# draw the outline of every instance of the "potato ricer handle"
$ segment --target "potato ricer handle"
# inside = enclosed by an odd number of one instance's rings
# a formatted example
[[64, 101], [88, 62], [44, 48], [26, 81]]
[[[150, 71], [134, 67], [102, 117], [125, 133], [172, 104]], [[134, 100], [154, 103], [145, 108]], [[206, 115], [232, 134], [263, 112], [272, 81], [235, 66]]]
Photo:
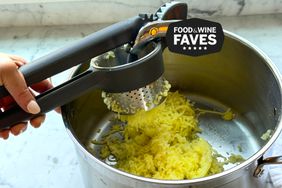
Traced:
[[[92, 58], [110, 50], [117, 47], [134, 40], [139, 30], [144, 24], [148, 22], [148, 19], [137, 16], [132, 18], [112, 25], [90, 35], [77, 42], [66, 47], [55, 51], [32, 62], [23, 66], [19, 69], [24, 76], [28, 86], [30, 86], [54, 75], [67, 69], [79, 64], [86, 62]], [[0, 88], [0, 98], [1, 98], [10, 94], [6, 90], [2, 85]]]
[[[118, 67], [116, 68], [112, 67], [107, 69], [100, 69], [94, 66], [90, 66], [88, 70], [61, 84], [35, 97], [41, 109], [41, 113], [45, 113], [53, 109], [58, 106], [61, 106], [72, 101], [87, 92], [98, 88], [104, 91], [116, 93], [125, 92], [137, 89], [151, 83], [160, 78], [164, 71], [162, 51], [162, 44], [160, 43], [151, 43], [144, 47], [145, 54], [142, 53], [142, 57], [129, 65], [122, 68]], [[12, 108], [0, 113], [0, 130], [11, 127], [11, 126], [20, 122], [28, 120], [41, 114], [34, 115], [26, 112], [18, 106], [11, 107]]]
[[0, 113], [0, 130], [6, 129], [20, 122], [23, 122], [28, 120], [39, 115], [50, 111], [57, 107], [67, 103], [73, 100], [83, 94], [96, 87], [103, 79], [103, 73], [98, 71], [94, 71], [90, 69], [85, 72], [58, 86], [49, 90], [42, 94], [36, 97], [37, 102], [40, 106], [41, 110], [40, 114], [32, 114], [28, 113], [23, 110], [17, 105], [8, 110], [4, 111], [5, 112]]

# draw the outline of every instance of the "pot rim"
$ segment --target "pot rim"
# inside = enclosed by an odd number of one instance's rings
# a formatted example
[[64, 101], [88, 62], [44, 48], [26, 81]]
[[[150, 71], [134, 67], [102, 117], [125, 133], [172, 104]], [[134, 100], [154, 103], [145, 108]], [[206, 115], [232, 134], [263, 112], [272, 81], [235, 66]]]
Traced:
[[[108, 170], [112, 171], [122, 176], [133, 179], [143, 182], [167, 185], [174, 185], [193, 184], [207, 182], [214, 179], [223, 177], [233, 173], [243, 168], [245, 168], [252, 164], [256, 160], [260, 158], [266, 151], [275, 141], [278, 137], [282, 130], [281, 113], [278, 119], [278, 125], [272, 136], [264, 146], [257, 152], [245, 161], [237, 166], [231, 168], [220, 173], [205, 177], [188, 180], [164, 180], [148, 178], [135, 175], [125, 172], [115, 168], [108, 165], [102, 161], [95, 157], [89, 152], [87, 150], [79, 140], [73, 133], [74, 132], [72, 128], [69, 124], [64, 121], [65, 126], [69, 135], [73, 141], [86, 156]], [[282, 82], [280, 74], [278, 70], [269, 57], [261, 50], [256, 46], [247, 40], [229, 31], [224, 30], [224, 35], [237, 41], [249, 48], [253, 50], [257, 55], [264, 59], [266, 64], [271, 71], [275, 78], [279, 86], [280, 94], [282, 93]], [[66, 114], [63, 112], [66, 110], [62, 110], [63, 119], [66, 119]], [[278, 108], [282, 109], [282, 105]], [[282, 94], [281, 97], [282, 99]]]

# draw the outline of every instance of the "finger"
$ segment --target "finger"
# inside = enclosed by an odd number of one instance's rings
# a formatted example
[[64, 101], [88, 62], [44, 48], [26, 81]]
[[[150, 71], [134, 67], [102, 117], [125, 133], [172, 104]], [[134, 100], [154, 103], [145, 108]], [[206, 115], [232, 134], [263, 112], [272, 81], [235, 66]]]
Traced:
[[60, 114], [61, 114], [61, 107], [57, 107], [56, 109], [55, 107], [55, 111]]
[[22, 62], [24, 64], [28, 63], [27, 62], [23, 57], [17, 55], [11, 54], [7, 54], [12, 60]]
[[23, 132], [27, 129], [27, 123], [23, 122], [24, 123], [20, 123], [18, 124], [13, 126], [10, 130], [12, 134], [16, 136]]
[[12, 54], [0, 53], [0, 58], [7, 58], [13, 61], [21, 62], [21, 64], [26, 64], [27, 62], [25, 59], [17, 55]]
[[46, 79], [47, 80], [44, 80], [38, 83], [32, 85], [31, 88], [40, 93], [41, 93], [50, 89], [54, 87], [53, 86], [50, 81]]
[[14, 61], [14, 62], [18, 67], [18, 68], [24, 65], [24, 64], [26, 64], [21, 61]]
[[8, 139], [9, 135], [10, 130], [9, 132], [9, 130], [4, 130], [0, 132], [0, 138], [3, 138], [4, 140]]
[[45, 121], [45, 117], [47, 116], [43, 115], [41, 116], [40, 116], [30, 120], [30, 124], [35, 128], [41, 127], [39, 126]]
[[23, 76], [18, 70], [16, 66], [13, 62], [10, 62], [6, 61], [5, 63], [1, 63], [0, 66], [0, 74], [2, 83], [13, 97], [15, 101], [19, 104], [19, 106], [26, 111], [33, 114], [36, 114], [40, 112], [40, 108], [38, 104], [36, 102], [33, 96], [27, 87], [27, 86], [23, 77]]

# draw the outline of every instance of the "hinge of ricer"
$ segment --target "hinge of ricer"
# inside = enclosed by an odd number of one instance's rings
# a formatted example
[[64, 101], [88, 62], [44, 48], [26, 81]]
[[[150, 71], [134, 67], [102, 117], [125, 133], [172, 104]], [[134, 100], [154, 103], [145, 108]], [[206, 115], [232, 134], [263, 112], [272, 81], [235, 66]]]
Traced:
[[149, 22], [140, 29], [134, 43], [134, 45], [131, 51], [132, 54], [137, 54], [139, 49], [142, 49], [143, 46], [152, 41], [155, 40], [165, 37], [168, 29], [168, 26], [172, 23], [173, 23], [186, 19], [187, 15], [187, 4], [178, 2], [176, 1], [171, 1], [173, 2], [166, 3], [159, 8], [156, 12], [155, 14], [148, 16], [150, 15], [141, 15], [143, 18], [152, 20], [153, 21]]

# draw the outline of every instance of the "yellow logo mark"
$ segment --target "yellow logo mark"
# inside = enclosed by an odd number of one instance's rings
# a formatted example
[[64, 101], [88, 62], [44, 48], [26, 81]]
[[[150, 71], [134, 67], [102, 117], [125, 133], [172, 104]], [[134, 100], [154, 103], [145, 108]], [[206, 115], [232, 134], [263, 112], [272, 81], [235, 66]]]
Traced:
[[158, 28], [154, 27], [150, 29], [149, 34], [153, 36], [157, 34], [158, 32]]

